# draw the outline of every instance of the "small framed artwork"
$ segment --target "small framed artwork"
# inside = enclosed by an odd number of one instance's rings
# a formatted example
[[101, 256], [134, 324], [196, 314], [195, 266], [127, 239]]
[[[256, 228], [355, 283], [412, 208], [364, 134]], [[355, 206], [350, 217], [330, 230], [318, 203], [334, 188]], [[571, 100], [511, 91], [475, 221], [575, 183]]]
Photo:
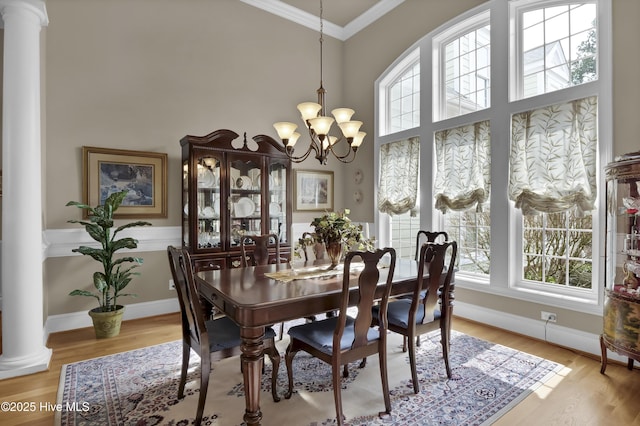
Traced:
[[82, 150], [83, 162], [83, 202], [91, 206], [95, 206], [103, 204], [107, 197], [114, 192], [129, 191], [114, 218], [167, 218], [167, 153], [162, 153], [100, 148], [83, 146]]
[[294, 210], [299, 211], [329, 211], [333, 210], [334, 202], [334, 183], [333, 181], [334, 175], [333, 171], [294, 170]]

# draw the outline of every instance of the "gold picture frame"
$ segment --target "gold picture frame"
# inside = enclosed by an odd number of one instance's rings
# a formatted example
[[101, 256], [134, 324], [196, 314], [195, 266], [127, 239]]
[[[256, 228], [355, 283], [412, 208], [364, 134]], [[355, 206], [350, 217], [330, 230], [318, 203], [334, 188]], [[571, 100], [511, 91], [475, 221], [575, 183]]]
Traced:
[[[82, 146], [83, 166], [83, 202], [91, 206], [101, 205], [111, 193], [127, 190], [131, 193], [126, 197], [114, 218], [167, 218], [167, 153], [162, 153], [103, 148]], [[86, 219], [86, 209], [83, 213]]]
[[310, 211], [332, 211], [334, 207], [334, 171], [302, 170], [294, 170], [294, 210], [299, 212]]

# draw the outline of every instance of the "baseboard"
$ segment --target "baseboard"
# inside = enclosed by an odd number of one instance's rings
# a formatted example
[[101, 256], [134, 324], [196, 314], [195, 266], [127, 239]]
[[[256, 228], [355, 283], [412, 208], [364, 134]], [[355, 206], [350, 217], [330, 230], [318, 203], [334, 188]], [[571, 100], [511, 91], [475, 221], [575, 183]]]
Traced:
[[[601, 351], [598, 334], [589, 333], [543, 321], [523, 317], [462, 302], [455, 301], [454, 315], [474, 321], [545, 341], [582, 352], [601, 357]], [[608, 359], [618, 361], [626, 364], [628, 359], [612, 351], [608, 351]]]
[[[129, 320], [177, 312], [180, 310], [179, 303], [177, 298], [131, 304], [127, 304], [123, 320]], [[52, 333], [93, 326], [91, 319], [86, 311], [72, 313], [48, 316], [45, 325], [45, 343], [50, 333]]]

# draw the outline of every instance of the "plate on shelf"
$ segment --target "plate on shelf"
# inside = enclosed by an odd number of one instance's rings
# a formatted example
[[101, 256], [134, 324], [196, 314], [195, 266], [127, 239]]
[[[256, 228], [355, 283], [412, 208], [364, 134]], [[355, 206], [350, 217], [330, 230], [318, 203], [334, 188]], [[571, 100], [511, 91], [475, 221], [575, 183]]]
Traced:
[[270, 216], [278, 216], [281, 212], [280, 204], [279, 203], [271, 202], [269, 206], [269, 212]]
[[215, 211], [213, 207], [209, 206], [208, 206], [203, 209], [202, 214], [204, 218], [211, 218], [215, 217]]
[[203, 188], [212, 188], [214, 185], [216, 180], [214, 174], [208, 169], [201, 169], [198, 173], [198, 187]]
[[241, 177], [237, 178], [235, 182], [236, 188], [241, 189], [251, 189], [252, 183], [251, 179], [247, 176], [239, 176]]
[[183, 210], [186, 216], [187, 215], [189, 214], [188, 204], [185, 204]]
[[254, 202], [250, 198], [244, 197], [240, 197], [234, 206], [235, 217], [244, 217], [251, 216], [255, 211], [256, 207]]

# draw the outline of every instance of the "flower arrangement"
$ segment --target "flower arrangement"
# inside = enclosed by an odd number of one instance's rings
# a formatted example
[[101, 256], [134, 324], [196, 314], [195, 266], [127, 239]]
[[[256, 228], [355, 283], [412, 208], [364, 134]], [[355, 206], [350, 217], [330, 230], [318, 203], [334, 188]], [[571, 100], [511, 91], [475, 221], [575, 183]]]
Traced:
[[[305, 246], [310, 246], [317, 243], [324, 243], [327, 249], [327, 253], [331, 256], [331, 246], [337, 245], [341, 248], [362, 250], [373, 250], [374, 246], [374, 240], [363, 237], [362, 226], [354, 224], [348, 216], [350, 210], [346, 209], [341, 212], [327, 212], [323, 216], [313, 219], [310, 225], [314, 228], [314, 232], [305, 238], [300, 238], [295, 248], [296, 255], [299, 255], [299, 249]], [[334, 263], [334, 258], [331, 262]]]

